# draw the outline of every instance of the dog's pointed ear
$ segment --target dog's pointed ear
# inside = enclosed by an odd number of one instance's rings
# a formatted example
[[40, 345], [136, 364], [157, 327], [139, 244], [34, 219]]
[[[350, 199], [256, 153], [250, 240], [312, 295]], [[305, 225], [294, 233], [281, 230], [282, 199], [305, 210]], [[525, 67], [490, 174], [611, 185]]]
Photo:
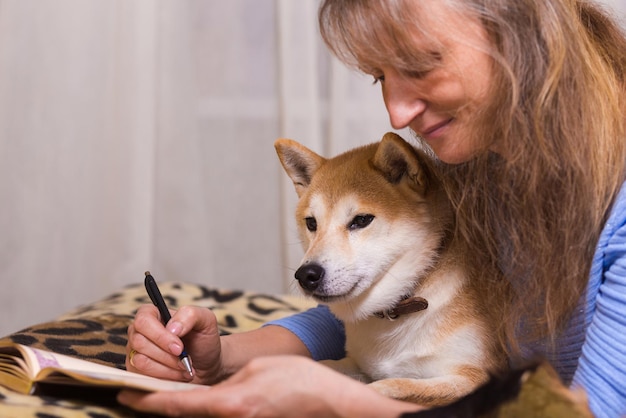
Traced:
[[420, 160], [419, 154], [412, 146], [395, 133], [387, 132], [383, 137], [374, 156], [373, 163], [374, 167], [380, 171], [390, 183], [397, 184], [403, 179], [409, 181], [411, 187], [420, 193], [424, 194], [428, 186], [428, 178], [424, 164]]
[[286, 172], [291, 179], [299, 197], [306, 190], [309, 185], [314, 174], [326, 160], [314, 152], [297, 142], [289, 139], [281, 139], [275, 141], [274, 145], [281, 163]]

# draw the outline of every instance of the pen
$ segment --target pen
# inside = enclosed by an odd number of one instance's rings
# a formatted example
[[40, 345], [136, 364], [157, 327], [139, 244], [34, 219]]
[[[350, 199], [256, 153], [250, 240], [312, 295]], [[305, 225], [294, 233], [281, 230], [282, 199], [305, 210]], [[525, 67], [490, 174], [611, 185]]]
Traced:
[[[152, 302], [158, 309], [160, 313], [162, 323], [166, 326], [171, 318], [171, 316], [155, 280], [148, 270], [145, 273], [145, 281], [144, 281], [147, 292]], [[191, 365], [191, 361], [183, 346], [183, 350], [179, 356], [187, 371], [193, 377], [193, 373]]]

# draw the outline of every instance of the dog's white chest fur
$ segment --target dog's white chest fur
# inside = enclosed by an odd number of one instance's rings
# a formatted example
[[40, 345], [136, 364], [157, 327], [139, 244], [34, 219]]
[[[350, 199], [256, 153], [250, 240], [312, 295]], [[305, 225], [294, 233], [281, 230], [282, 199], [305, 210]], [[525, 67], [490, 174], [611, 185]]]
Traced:
[[482, 336], [485, 330], [474, 322], [454, 324], [455, 318], [450, 316], [455, 301], [464, 296], [460, 293], [465, 280], [462, 271], [453, 270], [435, 274], [442, 277], [431, 277], [428, 285], [421, 289], [420, 295], [429, 301], [429, 306], [426, 310], [404, 315], [392, 321], [375, 317], [371, 317], [365, 320], [345, 323], [347, 356], [352, 359], [358, 368], [371, 380], [379, 380], [392, 377], [401, 378], [429, 378], [455, 372], [460, 363], [480, 365], [484, 358], [485, 349]]

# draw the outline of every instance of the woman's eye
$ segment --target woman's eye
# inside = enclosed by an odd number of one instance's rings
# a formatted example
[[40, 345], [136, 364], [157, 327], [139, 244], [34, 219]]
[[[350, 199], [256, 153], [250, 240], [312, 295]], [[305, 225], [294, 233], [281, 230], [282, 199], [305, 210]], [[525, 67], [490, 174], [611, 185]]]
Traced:
[[361, 229], [367, 227], [373, 220], [375, 218], [374, 215], [368, 214], [364, 215], [359, 215], [355, 216], [351, 222], [348, 227], [350, 230]]
[[377, 84], [377, 83], [381, 82], [381, 83], [385, 81], [385, 77], [384, 75], [380, 75], [378, 76], [374, 76], [374, 79], [373, 84]]
[[311, 232], [315, 232], [317, 229], [317, 223], [315, 218], [313, 217], [307, 217], [306, 219], [305, 217], [305, 222], [307, 229]]

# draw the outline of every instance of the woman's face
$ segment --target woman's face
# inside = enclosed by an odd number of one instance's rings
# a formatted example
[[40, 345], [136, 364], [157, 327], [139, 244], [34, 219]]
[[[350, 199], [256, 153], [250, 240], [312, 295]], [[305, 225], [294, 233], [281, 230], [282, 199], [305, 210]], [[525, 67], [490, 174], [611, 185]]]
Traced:
[[395, 129], [410, 128], [427, 143], [441, 160], [448, 163], [458, 163], [470, 160], [483, 144], [472, 137], [473, 127], [479, 121], [478, 112], [484, 108], [489, 95], [489, 83], [492, 71], [492, 61], [487, 53], [488, 43], [486, 33], [480, 24], [471, 22], [451, 13], [436, 1], [431, 4], [429, 18], [434, 22], [448, 22], [445, 26], [433, 26], [430, 40], [417, 32], [413, 37], [416, 50], [431, 53], [438, 57], [438, 64], [426, 72], [413, 74], [400, 71], [388, 66], [381, 66], [379, 74], [372, 74], [381, 84], [384, 101], [390, 117], [391, 126]]

